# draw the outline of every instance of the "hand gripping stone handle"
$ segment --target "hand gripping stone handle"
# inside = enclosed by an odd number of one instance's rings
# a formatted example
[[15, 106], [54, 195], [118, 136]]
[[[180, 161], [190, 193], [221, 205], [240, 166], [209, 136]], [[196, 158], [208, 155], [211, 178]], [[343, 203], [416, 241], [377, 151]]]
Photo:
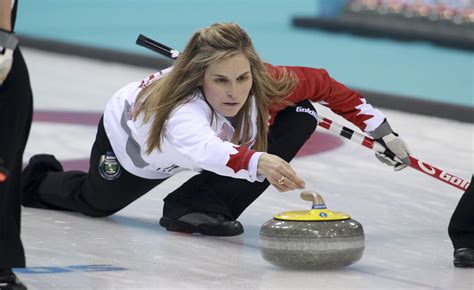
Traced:
[[[318, 125], [345, 138], [360, 144], [361, 145], [372, 150], [379, 151], [385, 151], [385, 148], [380, 144], [376, 142], [371, 138], [361, 133], [355, 131], [320, 115]], [[409, 158], [411, 163], [410, 167], [459, 189], [465, 191], [470, 184], [468, 181], [448, 173], [425, 162], [421, 161], [410, 155]], [[179, 55], [179, 51], [171, 48], [165, 45], [140, 34], [136, 42], [139, 45], [149, 49], [171, 59], [176, 59]]]
[[[376, 142], [371, 138], [363, 134], [346, 127], [320, 115], [318, 125], [332, 132], [372, 150], [379, 151], [384, 151], [385, 149], [382, 145]], [[410, 167], [439, 180], [459, 189], [465, 191], [470, 184], [468, 181], [448, 173], [447, 172], [420, 160], [419, 160], [411, 155], [409, 156], [410, 162]]]

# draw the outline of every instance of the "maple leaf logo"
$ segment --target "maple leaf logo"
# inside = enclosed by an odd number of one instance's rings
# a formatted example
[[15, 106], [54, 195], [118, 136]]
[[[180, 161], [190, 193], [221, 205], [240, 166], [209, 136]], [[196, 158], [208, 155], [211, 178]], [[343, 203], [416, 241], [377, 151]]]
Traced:
[[243, 169], [248, 171], [248, 164], [251, 157], [255, 152], [254, 150], [249, 150], [249, 148], [244, 146], [233, 146], [237, 151], [236, 153], [228, 155], [230, 156], [229, 160], [226, 165], [226, 166], [230, 168], [236, 173]]

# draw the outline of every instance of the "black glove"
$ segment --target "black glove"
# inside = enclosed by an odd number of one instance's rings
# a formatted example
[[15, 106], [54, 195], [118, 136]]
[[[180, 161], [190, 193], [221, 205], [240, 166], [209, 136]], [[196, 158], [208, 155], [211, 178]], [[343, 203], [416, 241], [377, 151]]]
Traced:
[[377, 159], [383, 163], [388, 165], [393, 166], [395, 171], [401, 170], [410, 165], [410, 160], [409, 158], [410, 152], [405, 142], [401, 139], [397, 133], [393, 132], [389, 124], [385, 118], [382, 124], [373, 131], [368, 133], [373, 137], [375, 141], [381, 144], [385, 149], [384, 151], [379, 151], [375, 153]]

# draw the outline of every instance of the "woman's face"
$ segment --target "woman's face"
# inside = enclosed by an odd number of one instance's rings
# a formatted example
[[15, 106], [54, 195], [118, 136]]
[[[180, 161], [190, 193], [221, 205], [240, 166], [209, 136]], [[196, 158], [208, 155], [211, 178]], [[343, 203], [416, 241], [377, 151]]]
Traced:
[[236, 115], [242, 107], [246, 101], [252, 86], [252, 78], [249, 60], [241, 53], [234, 56], [221, 60], [208, 66], [204, 74], [203, 80], [201, 84], [207, 101], [216, 112], [226, 117], [232, 117]]

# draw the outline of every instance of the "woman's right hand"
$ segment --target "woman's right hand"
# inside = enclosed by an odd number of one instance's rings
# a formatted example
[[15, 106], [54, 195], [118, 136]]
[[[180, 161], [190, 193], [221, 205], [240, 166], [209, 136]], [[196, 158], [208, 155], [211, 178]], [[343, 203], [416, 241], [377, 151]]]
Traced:
[[281, 192], [298, 189], [305, 189], [305, 182], [301, 178], [297, 176], [295, 171], [292, 168], [288, 162], [277, 156], [272, 154], [264, 153], [260, 157], [258, 162], [257, 171], [258, 174], [263, 175], [267, 178], [267, 180]]

